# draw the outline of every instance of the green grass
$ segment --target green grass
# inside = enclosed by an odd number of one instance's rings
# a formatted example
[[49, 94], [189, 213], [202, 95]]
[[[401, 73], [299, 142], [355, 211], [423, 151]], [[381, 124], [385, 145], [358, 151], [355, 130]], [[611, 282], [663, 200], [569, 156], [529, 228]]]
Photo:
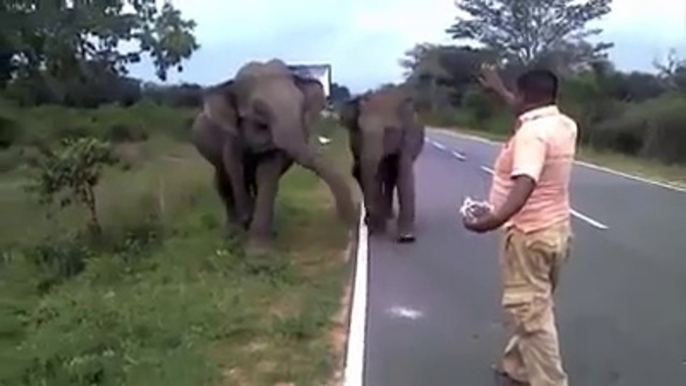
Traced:
[[[3, 214], [0, 244], [0, 385], [272, 385], [277, 384], [326, 385], [341, 362], [340, 336], [336, 338], [332, 332], [341, 330], [340, 312], [347, 267], [343, 255], [348, 239], [333, 210], [328, 189], [312, 174], [296, 166], [282, 179], [277, 204], [278, 252], [257, 258], [247, 258], [239, 242], [223, 238], [221, 203], [212, 188], [210, 168], [189, 145], [156, 136], [146, 143], [120, 145], [118, 152], [128, 159], [128, 170], [109, 170], [97, 192], [105, 235], [97, 244], [79, 234], [86, 216], [79, 208], [71, 208], [50, 221], [44, 218], [45, 211], [22, 192], [23, 172], [17, 170], [0, 175], [0, 210]], [[342, 137], [338, 134], [326, 156], [340, 161], [341, 171], [348, 171]]]

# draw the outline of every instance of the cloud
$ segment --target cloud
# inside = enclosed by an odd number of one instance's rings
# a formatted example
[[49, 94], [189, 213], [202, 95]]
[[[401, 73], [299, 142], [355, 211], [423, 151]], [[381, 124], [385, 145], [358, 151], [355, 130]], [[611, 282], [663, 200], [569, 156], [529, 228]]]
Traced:
[[[347, 85], [354, 91], [361, 91], [385, 82], [402, 80], [402, 72], [398, 62], [406, 50], [420, 42], [451, 43], [445, 31], [454, 21], [457, 11], [451, 0], [300, 0], [294, 1], [270, 0], [177, 0], [173, 2], [186, 16], [197, 21], [196, 36], [202, 47], [184, 66], [184, 73], [170, 73], [170, 82], [185, 81], [207, 84], [219, 82], [232, 76], [244, 61], [279, 57], [289, 62], [308, 63], [331, 63], [334, 81]], [[650, 69], [655, 56], [664, 56], [670, 47], [686, 48], [686, 1], [663, 1], [658, 8], [655, 0], [618, 0], [614, 2], [612, 13], [594, 25], [605, 29], [602, 39], [616, 42], [610, 56], [623, 69]], [[148, 79], [154, 79], [154, 72], [148, 60], [132, 68], [132, 74]]]

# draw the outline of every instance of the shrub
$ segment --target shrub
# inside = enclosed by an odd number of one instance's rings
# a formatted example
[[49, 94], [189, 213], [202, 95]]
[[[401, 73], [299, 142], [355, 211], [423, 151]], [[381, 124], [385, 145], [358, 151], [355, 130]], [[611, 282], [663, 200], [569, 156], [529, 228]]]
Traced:
[[21, 131], [17, 122], [12, 119], [8, 117], [0, 116], [0, 149], [5, 149], [11, 146], [17, 142], [20, 136]]
[[42, 292], [57, 284], [78, 274], [85, 268], [86, 260], [90, 253], [88, 249], [82, 241], [78, 237], [68, 236], [63, 236], [58, 238], [49, 238], [44, 240], [39, 244], [25, 249], [24, 254], [29, 262], [33, 264], [37, 269], [40, 275], [37, 289]]
[[686, 163], [686, 128], [686, 98], [674, 96], [665, 96], [638, 104], [628, 105], [623, 114], [619, 117], [601, 122], [592, 128], [589, 142], [595, 147], [614, 150], [625, 154], [641, 156], [652, 158], [668, 163]]
[[603, 149], [608, 149], [631, 155], [638, 155], [643, 147], [647, 122], [645, 118], [633, 115], [626, 115], [603, 122], [594, 127], [588, 138], [589, 143], [595, 147]]
[[94, 138], [82, 138], [75, 140], [65, 140], [62, 147], [55, 152], [48, 149], [43, 149], [41, 156], [32, 161], [32, 165], [36, 171], [27, 190], [37, 195], [41, 203], [49, 205], [57, 201], [62, 208], [76, 202], [82, 204], [87, 208], [90, 214], [89, 225], [94, 234], [101, 234], [101, 228], [97, 213], [97, 205], [95, 191], [95, 187], [99, 182], [103, 167], [117, 163], [109, 145]]

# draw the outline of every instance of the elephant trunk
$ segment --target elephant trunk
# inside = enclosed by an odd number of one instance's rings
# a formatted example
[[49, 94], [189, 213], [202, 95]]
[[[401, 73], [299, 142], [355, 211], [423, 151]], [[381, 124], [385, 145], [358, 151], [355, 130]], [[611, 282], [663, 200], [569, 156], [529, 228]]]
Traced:
[[304, 132], [299, 128], [296, 130], [289, 129], [285, 130], [276, 128], [273, 132], [275, 144], [289, 155], [298, 163], [307, 169], [312, 171], [328, 185], [335, 200], [339, 217], [343, 220], [346, 225], [351, 229], [357, 224], [357, 211], [353, 203], [350, 189], [347, 183], [341, 174], [336, 171], [334, 167], [326, 162], [322, 156], [309, 146], [303, 135], [296, 135]]

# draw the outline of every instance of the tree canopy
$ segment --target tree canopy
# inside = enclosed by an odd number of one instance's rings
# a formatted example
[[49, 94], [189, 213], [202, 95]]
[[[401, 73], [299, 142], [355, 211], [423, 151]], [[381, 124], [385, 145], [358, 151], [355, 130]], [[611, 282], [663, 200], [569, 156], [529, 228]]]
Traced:
[[476, 40], [495, 52], [503, 59], [517, 62], [522, 65], [529, 65], [538, 60], [547, 59], [561, 51], [578, 61], [601, 55], [613, 45], [606, 43], [590, 44], [584, 39], [600, 33], [601, 29], [586, 29], [588, 23], [609, 13], [612, 0], [586, 0], [582, 1], [572, 0], [463, 0], [455, 4], [464, 16], [458, 16], [455, 23], [446, 31], [455, 39]]
[[140, 61], [143, 54], [151, 55], [158, 78], [164, 81], [170, 68], [182, 69], [181, 62], [189, 58], [199, 46], [193, 35], [195, 21], [183, 19], [179, 11], [167, 0], [162, 7], [158, 7], [155, 0], [7, 0], [0, 3], [0, 87], [12, 79], [41, 76], [62, 80], [95, 78], [102, 70], [119, 75], [125, 74], [127, 65]]

